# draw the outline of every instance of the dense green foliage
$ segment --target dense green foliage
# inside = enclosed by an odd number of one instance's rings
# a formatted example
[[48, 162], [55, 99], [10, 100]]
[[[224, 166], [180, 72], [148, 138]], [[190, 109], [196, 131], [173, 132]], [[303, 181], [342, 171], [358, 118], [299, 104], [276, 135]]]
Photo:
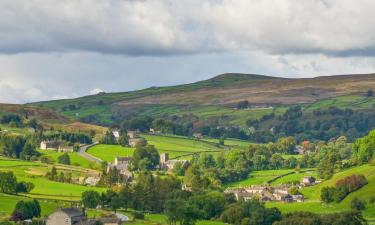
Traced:
[[297, 212], [288, 214], [280, 221], [275, 222], [274, 225], [329, 225], [358, 225], [367, 224], [360, 212], [354, 212], [349, 212], [329, 214], [324, 214], [320, 215], [312, 213], [306, 212]]
[[20, 200], [16, 205], [14, 210], [12, 214], [12, 218], [11, 219], [15, 221], [20, 221], [28, 219], [32, 219], [34, 217], [40, 217], [41, 215], [41, 208], [39, 203], [38, 200], [26, 201]]
[[146, 145], [148, 146], [141, 147], [137, 147], [133, 154], [132, 161], [132, 166], [134, 170], [149, 170], [154, 169], [158, 166], [160, 157], [158, 152], [154, 146], [152, 145]]
[[368, 135], [361, 138], [357, 139], [354, 145], [353, 146], [353, 151], [355, 156], [357, 160], [360, 164], [364, 163], [369, 162], [375, 157], [375, 129], [368, 134]]
[[368, 183], [367, 179], [363, 175], [359, 174], [353, 174], [337, 181], [335, 185], [335, 187], [326, 187], [322, 188], [321, 193], [321, 199], [322, 201], [327, 203], [334, 202], [339, 202], [343, 200], [348, 194], [355, 191], [359, 189]]

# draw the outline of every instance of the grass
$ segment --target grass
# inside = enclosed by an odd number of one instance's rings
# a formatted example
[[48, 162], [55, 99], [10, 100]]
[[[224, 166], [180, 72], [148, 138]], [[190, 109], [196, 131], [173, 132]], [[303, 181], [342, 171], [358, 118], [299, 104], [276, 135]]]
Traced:
[[155, 146], [159, 152], [164, 153], [164, 152], [169, 153], [171, 159], [172, 158], [189, 154], [203, 152], [218, 152], [224, 150], [213, 144], [193, 139], [183, 137], [175, 136], [166, 136], [146, 135], [142, 135], [149, 142], [147, 143]]
[[[159, 152], [160, 153], [168, 153], [170, 158], [181, 157], [185, 159], [189, 159], [193, 153], [207, 152], [215, 154], [223, 150], [224, 149], [217, 147], [213, 142], [212, 144], [207, 142], [178, 136], [168, 136], [146, 135], [142, 135], [147, 141], [149, 145], [154, 145]], [[132, 156], [135, 148], [127, 147], [123, 147], [119, 145], [108, 145], [100, 144], [89, 148], [87, 152], [92, 155], [108, 162], [113, 162], [116, 156]]]
[[293, 182], [293, 181], [297, 181], [301, 182], [302, 178], [306, 176], [312, 176], [316, 178], [317, 177], [317, 173], [316, 173], [315, 169], [307, 169], [305, 170], [301, 170], [301, 172], [299, 173], [295, 173], [287, 175], [275, 180], [274, 182], [271, 182], [271, 185], [275, 186], [283, 184], [287, 184]]
[[125, 156], [132, 156], [134, 151], [134, 148], [127, 147], [123, 147], [119, 145], [108, 145], [100, 144], [92, 147], [88, 149], [87, 153], [88, 153], [96, 157], [108, 162], [113, 162], [115, 158], [115, 157], [120, 156], [124, 157]]
[[[319, 184], [301, 189], [301, 193], [307, 198], [305, 202], [285, 203], [277, 202], [267, 203], [266, 206], [269, 207], [277, 207], [284, 213], [296, 211], [308, 211], [316, 213], [329, 213], [346, 211], [351, 210], [350, 205], [351, 200], [356, 197], [367, 202], [371, 197], [375, 196], [374, 189], [375, 191], [375, 166], [363, 165], [361, 166], [355, 167], [345, 170], [334, 175], [331, 179], [324, 181]], [[349, 194], [344, 200], [339, 203], [335, 203], [327, 204], [320, 202], [320, 195], [322, 187], [330, 186], [334, 186], [337, 181], [338, 180], [353, 174], [362, 174], [366, 176], [369, 182], [369, 183], [360, 189], [354, 192]], [[375, 219], [375, 205], [367, 203], [367, 207], [363, 212], [364, 217], [367, 219]]]
[[284, 170], [268, 170], [256, 171], [252, 171], [249, 175], [247, 179], [237, 182], [232, 183], [227, 186], [229, 187], [243, 187], [253, 185], [258, 185], [263, 184], [281, 175], [289, 173], [295, 171], [291, 169], [286, 169]]
[[[2, 159], [0, 162], [0, 171], [12, 171], [16, 176], [18, 181], [22, 181], [31, 182], [36, 186], [30, 193], [24, 195], [31, 197], [39, 198], [43, 199], [64, 200], [71, 200], [75, 201], [80, 200], [82, 193], [87, 190], [95, 190], [99, 192], [105, 191], [105, 188], [88, 187], [80, 185], [75, 184], [63, 183], [52, 181], [45, 178], [45, 173], [51, 169], [51, 165], [43, 164], [39, 162], [29, 162], [14, 160], [10, 160]], [[64, 166], [60, 166], [56, 165], [58, 172], [63, 171], [68, 171], [73, 173], [73, 177], [79, 177], [86, 176], [89, 171], [78, 167]]]
[[[77, 153], [75, 152], [71, 152], [73, 153], [68, 153], [69, 156], [71, 161], [71, 165], [80, 166], [86, 168], [92, 169], [94, 168], [98, 168], [99, 165], [92, 162], [81, 156]], [[65, 153], [48, 150], [43, 150], [39, 149], [38, 151], [43, 155], [44, 155], [51, 158], [54, 162], [58, 162], [58, 157], [64, 154]]]
[[358, 95], [348, 95], [344, 96], [341, 96], [333, 98], [325, 99], [317, 101], [309, 105], [307, 105], [305, 109], [308, 110], [323, 109], [331, 107], [344, 108], [352, 109], [356, 110], [361, 109], [365, 109], [374, 108], [375, 104], [375, 98]]
[[[1, 193], [0, 194], [0, 220], [5, 219], [7, 219], [12, 212], [13, 212], [14, 208], [18, 201], [24, 200], [29, 201], [27, 200], [32, 200], [31, 198], [23, 197], [24, 196], [9, 195]], [[39, 202], [41, 206], [41, 212], [42, 216], [47, 216], [53, 212], [58, 208], [61, 207], [68, 207], [70, 204], [67, 202], [56, 201], [46, 200], [39, 200]]]

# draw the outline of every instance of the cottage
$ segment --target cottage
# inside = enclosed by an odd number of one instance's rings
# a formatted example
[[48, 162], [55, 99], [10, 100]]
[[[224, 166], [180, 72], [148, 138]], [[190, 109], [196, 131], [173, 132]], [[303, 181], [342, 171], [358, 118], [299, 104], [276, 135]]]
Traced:
[[311, 176], [306, 176], [304, 177], [303, 177], [302, 181], [302, 185], [307, 186], [309, 186], [315, 184], [315, 178]]
[[303, 155], [307, 153], [307, 150], [302, 146], [299, 145], [295, 147], [294, 152], [294, 153], [298, 154]]
[[87, 219], [84, 215], [83, 211], [78, 208], [63, 208], [65, 209], [60, 209], [55, 212], [48, 217], [46, 221], [46, 225], [75, 225], [82, 224], [87, 221]]
[[111, 131], [113, 136], [115, 137], [115, 138], [117, 142], [120, 138], [120, 131], [116, 129], [117, 130], [113, 130]]
[[100, 177], [98, 176], [91, 176], [87, 178], [86, 177], [85, 184], [91, 186], [96, 186], [100, 180]]
[[69, 146], [63, 141], [55, 140], [49, 141], [51, 140], [47, 140], [45, 141], [41, 141], [40, 145], [40, 149], [45, 150], [53, 150], [61, 152], [73, 152], [74, 150], [73, 146]]
[[127, 131], [127, 136], [131, 139], [139, 138], [139, 132], [137, 131], [133, 131], [129, 130], [131, 131]]
[[129, 157], [116, 157], [114, 163], [109, 164], [107, 167], [107, 171], [108, 173], [110, 169], [115, 169], [119, 171], [119, 173], [129, 179], [130, 179], [134, 176], [133, 175], [129, 170], [130, 165], [131, 161], [131, 158]]
[[145, 139], [141, 138], [132, 138], [127, 142], [129, 142], [129, 146], [134, 147], [136, 147], [140, 145], [144, 142], [145, 142]]
[[202, 139], [203, 137], [202, 133], [195, 133], [194, 132], [193, 137], [197, 139]]
[[169, 154], [167, 153], [163, 153], [161, 154], [160, 155], [160, 159], [159, 163], [160, 169], [167, 170], [167, 171], [171, 171], [174, 167], [176, 163], [180, 163], [183, 167], [187, 165], [188, 161], [189, 160], [170, 160], [169, 158]]

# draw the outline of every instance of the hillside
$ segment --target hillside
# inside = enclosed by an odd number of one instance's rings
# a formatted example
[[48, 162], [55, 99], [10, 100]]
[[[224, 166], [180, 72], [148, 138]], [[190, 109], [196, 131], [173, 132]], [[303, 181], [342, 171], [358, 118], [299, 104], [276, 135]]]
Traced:
[[[247, 100], [254, 106], [262, 106], [266, 105], [279, 106], [294, 104], [311, 104], [321, 100], [334, 98], [347, 95], [362, 96], [370, 89], [375, 89], [375, 74], [328, 76], [312, 78], [292, 79], [249, 74], [231, 74], [223, 74], [207, 80], [189, 84], [166, 87], [152, 87], [142, 90], [117, 93], [103, 93], [79, 98], [32, 103], [28, 105], [53, 109], [65, 116], [74, 119], [101, 124], [110, 124], [114, 121], [122, 119], [131, 115], [147, 115], [154, 116], [167, 114], [172, 115], [190, 114], [210, 117], [224, 115], [229, 116], [234, 115], [234, 120], [240, 120], [245, 116], [241, 114], [255, 114], [253, 113], [233, 111], [232, 108], [240, 101]], [[265, 114], [261, 111], [260, 116]]]

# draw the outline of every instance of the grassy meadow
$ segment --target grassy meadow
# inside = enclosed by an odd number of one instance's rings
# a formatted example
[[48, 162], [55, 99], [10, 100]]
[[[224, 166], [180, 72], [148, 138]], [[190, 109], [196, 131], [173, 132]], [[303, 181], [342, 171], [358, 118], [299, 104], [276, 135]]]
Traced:
[[[51, 170], [52, 166], [38, 162], [30, 162], [14, 160], [2, 159], [0, 161], [0, 171], [6, 172], [7, 171], [13, 171], [18, 181], [22, 181], [31, 182], [36, 186], [30, 193], [24, 194], [25, 196], [39, 198], [43, 199], [64, 200], [68, 200], [75, 201], [80, 200], [82, 193], [87, 190], [95, 190], [101, 192], [106, 190], [104, 188], [88, 187], [82, 185], [66, 183], [57, 182], [49, 180], [45, 177], [46, 173]], [[61, 171], [71, 172], [74, 177], [85, 177], [89, 173], [97, 173], [96, 171], [84, 169], [79, 167], [56, 165], [55, 166], [60, 174]]]
[[[99, 166], [99, 165], [93, 162], [88, 160], [77, 153], [76, 152], [72, 152], [67, 154], [69, 155], [71, 161], [71, 165], [78, 166], [85, 168], [93, 169], [94, 168], [98, 168]], [[48, 157], [52, 159], [53, 161], [57, 163], [58, 161], [58, 157], [64, 154], [65, 153], [49, 150], [43, 150], [39, 149], [38, 151], [43, 155]]]
[[123, 147], [119, 145], [110, 145], [100, 144], [92, 147], [87, 150], [87, 153], [91, 154], [91, 155], [108, 162], [113, 162], [115, 158], [115, 157], [119, 156], [123, 157], [128, 156], [132, 156], [135, 149], [136, 148], [124, 147]]
[[[301, 192], [306, 198], [306, 202], [285, 203], [277, 202], [267, 203], [266, 205], [269, 207], [277, 207], [284, 213], [296, 211], [308, 211], [318, 213], [328, 213], [345, 211], [350, 210], [350, 203], [352, 199], [356, 197], [367, 202], [371, 197], [375, 196], [375, 166], [364, 165], [352, 168], [351, 168], [338, 173], [334, 175], [331, 179], [324, 181], [319, 184], [313, 186], [302, 188]], [[322, 187], [330, 186], [334, 186], [338, 180], [353, 174], [361, 174], [365, 175], [369, 182], [369, 183], [360, 189], [354, 192], [349, 194], [344, 200], [339, 203], [335, 203], [327, 204], [320, 202], [320, 195]], [[367, 219], [375, 219], [375, 204], [367, 203], [366, 208], [363, 212], [364, 217]]]

